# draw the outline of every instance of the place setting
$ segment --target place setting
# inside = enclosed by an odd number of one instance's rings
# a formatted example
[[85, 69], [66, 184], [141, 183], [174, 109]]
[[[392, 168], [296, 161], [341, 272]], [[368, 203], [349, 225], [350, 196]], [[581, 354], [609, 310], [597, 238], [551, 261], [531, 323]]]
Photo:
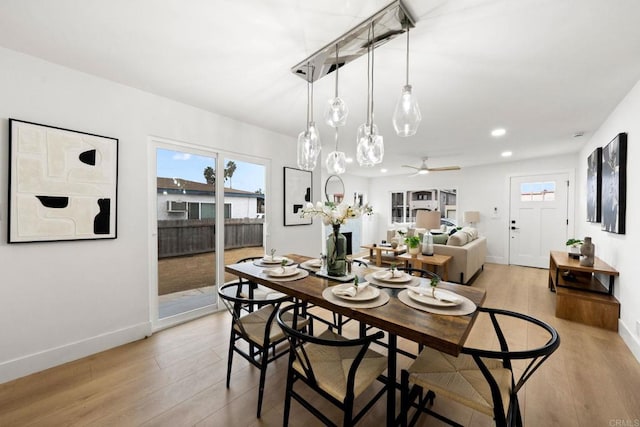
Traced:
[[290, 259], [283, 256], [275, 256], [275, 251], [273, 251], [269, 254], [266, 254], [261, 258], [253, 260], [253, 264], [259, 267], [269, 267], [280, 266], [284, 263], [285, 266], [289, 266], [295, 263]]
[[387, 293], [374, 286], [369, 286], [369, 282], [359, 282], [356, 275], [354, 282], [348, 283], [344, 283], [326, 288], [322, 294], [324, 299], [340, 306], [355, 308], [372, 308], [381, 306], [387, 303], [390, 297]]
[[383, 287], [404, 289], [408, 286], [418, 286], [420, 283], [420, 278], [416, 276], [413, 276], [403, 271], [395, 269], [388, 269], [386, 270], [381, 270], [365, 275], [365, 280], [372, 284]]
[[455, 315], [465, 315], [473, 313], [477, 307], [472, 301], [465, 297], [448, 290], [429, 286], [428, 281], [418, 286], [408, 286], [397, 295], [398, 299], [405, 304], [416, 309], [436, 314]]
[[318, 258], [313, 258], [300, 263], [300, 267], [310, 271], [316, 272], [321, 270], [322, 264], [322, 259]]
[[305, 270], [298, 267], [298, 265], [280, 265], [282, 266], [266, 268], [262, 270], [262, 274], [266, 277], [271, 280], [282, 281], [292, 281], [300, 279], [308, 276], [309, 272]]

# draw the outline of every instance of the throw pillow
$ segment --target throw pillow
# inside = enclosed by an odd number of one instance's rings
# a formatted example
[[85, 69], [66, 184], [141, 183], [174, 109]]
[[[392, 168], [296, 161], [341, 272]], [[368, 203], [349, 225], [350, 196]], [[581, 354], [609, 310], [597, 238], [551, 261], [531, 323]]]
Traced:
[[450, 246], [464, 246], [467, 242], [468, 244], [468, 234], [466, 233], [459, 232], [452, 235], [448, 238], [447, 245]]
[[444, 234], [434, 235], [433, 236], [433, 243], [435, 244], [439, 244], [446, 245], [450, 235], [442, 233]]
[[460, 231], [466, 232], [469, 236], [469, 241], [472, 241], [478, 238], [478, 232], [476, 228], [468, 227], [462, 227], [464, 228]]

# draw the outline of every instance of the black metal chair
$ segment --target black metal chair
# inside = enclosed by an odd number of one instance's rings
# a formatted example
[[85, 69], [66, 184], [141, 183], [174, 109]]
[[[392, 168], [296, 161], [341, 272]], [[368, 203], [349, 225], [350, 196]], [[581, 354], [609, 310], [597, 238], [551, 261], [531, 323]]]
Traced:
[[[531, 376], [560, 345], [560, 337], [553, 327], [544, 322], [524, 314], [499, 309], [478, 307], [480, 314], [489, 316], [500, 350], [464, 347], [458, 357], [452, 356], [426, 347], [408, 369], [401, 371], [401, 423], [403, 427], [415, 424], [421, 413], [427, 413], [451, 425], [459, 426], [459, 424], [427, 408], [428, 403], [432, 405], [437, 394], [449, 398], [473, 409], [493, 417], [497, 426], [522, 426], [522, 420], [517, 393]], [[521, 350], [510, 350], [501, 324], [506, 318], [522, 321], [523, 327], [532, 326], [539, 328], [542, 336], [548, 335], [547, 341], [537, 348]], [[519, 374], [514, 373], [512, 362], [521, 359], [527, 367]], [[408, 413], [412, 406], [418, 408], [408, 423]], [[521, 327], [514, 328], [511, 324], [511, 330], [522, 331]], [[428, 390], [425, 396], [424, 390]]]
[[325, 424], [331, 426], [336, 425], [326, 416], [294, 389], [295, 382], [301, 381], [343, 411], [343, 426], [351, 426], [358, 422], [363, 416], [387, 390], [386, 383], [358, 413], [354, 414], [354, 401], [377, 380], [386, 369], [388, 362], [386, 357], [370, 349], [369, 346], [373, 340], [382, 336], [382, 332], [356, 339], [347, 339], [329, 329], [318, 336], [313, 336], [300, 331], [295, 324], [291, 324], [285, 319], [292, 318], [298, 319], [297, 313], [304, 308], [302, 304], [295, 304], [278, 310], [277, 322], [283, 330], [290, 344], [290, 354], [288, 367], [283, 426], [288, 426], [292, 398], [296, 400]]
[[[277, 351], [276, 344], [284, 342], [285, 336], [281, 329], [275, 321], [275, 317], [278, 309], [283, 302], [290, 301], [290, 297], [283, 295], [278, 295], [274, 298], [269, 297], [265, 299], [252, 299], [242, 296], [246, 282], [239, 281], [221, 286], [218, 291], [219, 296], [232, 317], [228, 356], [226, 387], [229, 389], [234, 351], [240, 355], [260, 370], [258, 397], [257, 417], [260, 418], [265, 383], [267, 364], [288, 353], [288, 347], [285, 346]], [[300, 319], [296, 322], [297, 327], [304, 328], [307, 323], [305, 319]], [[247, 352], [239, 345], [242, 340], [247, 343], [249, 348]], [[292, 323], [293, 318], [285, 317], [286, 322]], [[271, 348], [272, 354], [268, 355]]]

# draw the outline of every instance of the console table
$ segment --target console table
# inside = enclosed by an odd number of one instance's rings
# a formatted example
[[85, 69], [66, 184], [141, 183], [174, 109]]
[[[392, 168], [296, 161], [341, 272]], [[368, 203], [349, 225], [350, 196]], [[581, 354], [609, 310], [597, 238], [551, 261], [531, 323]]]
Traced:
[[434, 254], [430, 256], [420, 254], [413, 256], [407, 253], [396, 256], [398, 260], [404, 261], [405, 265], [411, 264], [412, 267], [422, 269], [424, 265], [431, 266], [433, 267], [433, 272], [438, 274], [437, 269], [441, 267], [441, 279], [448, 282], [448, 264], [451, 260], [453, 256], [446, 255]]
[[[613, 295], [613, 290], [615, 277], [619, 276], [619, 272], [601, 260], [596, 257], [592, 267], [581, 266], [579, 260], [569, 257], [568, 252], [552, 251], [550, 255], [549, 274], [549, 290], [556, 292], [556, 317], [617, 331], [620, 311], [620, 304]], [[608, 279], [608, 287], [605, 287], [597, 275]]]

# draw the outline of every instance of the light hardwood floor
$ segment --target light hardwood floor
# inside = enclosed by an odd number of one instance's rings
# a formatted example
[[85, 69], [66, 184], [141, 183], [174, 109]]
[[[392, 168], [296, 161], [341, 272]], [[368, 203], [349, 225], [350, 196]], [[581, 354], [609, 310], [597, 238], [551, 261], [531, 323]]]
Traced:
[[[230, 389], [225, 388], [226, 360], [230, 319], [226, 312], [220, 312], [158, 333], [152, 337], [35, 374], [0, 386], [0, 426], [54, 426], [63, 425], [118, 426], [281, 426], [286, 369], [286, 357], [269, 366], [262, 419], [255, 419], [258, 376], [257, 369], [235, 356]], [[547, 290], [547, 270], [488, 264], [472, 285], [488, 289], [487, 306], [500, 307], [530, 314], [548, 322], [558, 329], [562, 340], [560, 348], [534, 375], [520, 394], [525, 424], [529, 426], [637, 426], [640, 419], [640, 365], [616, 333], [554, 318], [554, 295]], [[437, 397], [434, 408], [465, 425], [488, 426], [493, 424], [491, 418]], [[310, 427], [320, 423], [294, 402], [290, 425]], [[373, 408], [360, 425], [377, 427], [385, 417], [384, 399]], [[483, 343], [482, 323], [477, 323], [468, 343]], [[526, 330], [518, 331], [515, 340], [523, 344], [534, 342], [536, 338]], [[335, 421], [339, 420], [339, 412], [317, 398], [313, 398]], [[419, 425], [443, 425], [436, 420], [423, 416]], [[410, 360], [401, 356], [399, 364], [406, 367]], [[407, 348], [415, 349], [414, 343], [400, 343]]]

